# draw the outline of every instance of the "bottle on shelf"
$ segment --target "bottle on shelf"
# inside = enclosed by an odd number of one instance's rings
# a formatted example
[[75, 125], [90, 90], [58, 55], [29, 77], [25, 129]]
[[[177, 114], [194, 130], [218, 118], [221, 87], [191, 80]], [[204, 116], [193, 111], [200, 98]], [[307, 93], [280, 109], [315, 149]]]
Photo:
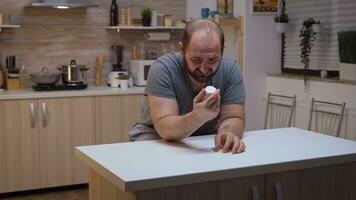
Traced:
[[116, 0], [112, 0], [112, 3], [110, 9], [110, 26], [117, 26], [118, 24], [118, 6], [116, 2]]
[[135, 45], [132, 47], [132, 60], [136, 60], [140, 58], [139, 57], [137, 49]]
[[25, 67], [24, 62], [22, 62], [22, 66], [20, 70], [19, 71], [19, 81], [20, 89], [25, 89], [29, 86], [29, 82], [30, 80], [29, 75], [26, 68]]

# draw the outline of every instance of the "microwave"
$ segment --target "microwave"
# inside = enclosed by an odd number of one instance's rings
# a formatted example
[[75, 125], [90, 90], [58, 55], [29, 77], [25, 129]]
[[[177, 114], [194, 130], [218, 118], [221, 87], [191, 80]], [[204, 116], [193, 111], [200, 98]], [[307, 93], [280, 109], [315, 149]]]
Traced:
[[130, 65], [130, 73], [133, 79], [133, 84], [136, 86], [146, 86], [148, 72], [152, 64], [155, 60], [131, 60]]

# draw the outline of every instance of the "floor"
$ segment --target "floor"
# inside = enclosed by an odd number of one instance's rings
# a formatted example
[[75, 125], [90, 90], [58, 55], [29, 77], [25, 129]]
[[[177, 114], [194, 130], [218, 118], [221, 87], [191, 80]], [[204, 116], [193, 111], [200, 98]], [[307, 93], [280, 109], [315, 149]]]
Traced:
[[81, 186], [70, 187], [58, 188], [42, 190], [30, 191], [0, 195], [0, 199], [3, 200], [88, 200], [89, 198], [88, 190], [88, 186], [86, 185], [79, 185]]

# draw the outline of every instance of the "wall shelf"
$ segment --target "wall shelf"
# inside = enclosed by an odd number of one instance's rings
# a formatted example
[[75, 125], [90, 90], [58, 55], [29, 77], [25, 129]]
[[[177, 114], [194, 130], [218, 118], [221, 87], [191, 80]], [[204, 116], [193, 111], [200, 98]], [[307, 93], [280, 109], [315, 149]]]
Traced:
[[0, 32], [1, 32], [3, 28], [19, 28], [22, 26], [18, 25], [10, 25], [0, 24]]
[[219, 24], [223, 25], [234, 26], [240, 27], [242, 23], [242, 17], [238, 17], [240, 18], [220, 18], [219, 20]]
[[117, 30], [118, 33], [120, 30], [182, 30], [186, 27], [176, 26], [157, 26], [153, 27], [149, 26], [123, 26], [119, 25], [121, 26], [109, 26], [105, 27], [108, 29], [112, 29]]

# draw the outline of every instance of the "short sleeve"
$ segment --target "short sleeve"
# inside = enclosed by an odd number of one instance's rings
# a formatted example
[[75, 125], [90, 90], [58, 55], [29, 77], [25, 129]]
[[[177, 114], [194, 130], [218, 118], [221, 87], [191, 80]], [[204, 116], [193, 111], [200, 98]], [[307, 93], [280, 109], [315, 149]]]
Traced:
[[225, 84], [224, 90], [222, 92], [222, 105], [233, 104], [239, 103], [245, 101], [246, 97], [245, 88], [242, 75], [240, 71], [240, 67], [238, 63], [235, 60], [233, 63], [228, 66], [224, 76], [225, 76], [224, 80], [227, 81], [223, 84]]
[[156, 60], [151, 66], [150, 71], [149, 69], [148, 76], [145, 91], [146, 94], [154, 96], [172, 99], [176, 99], [176, 95], [174, 91], [174, 87], [171, 75], [169, 71], [163, 62]]

